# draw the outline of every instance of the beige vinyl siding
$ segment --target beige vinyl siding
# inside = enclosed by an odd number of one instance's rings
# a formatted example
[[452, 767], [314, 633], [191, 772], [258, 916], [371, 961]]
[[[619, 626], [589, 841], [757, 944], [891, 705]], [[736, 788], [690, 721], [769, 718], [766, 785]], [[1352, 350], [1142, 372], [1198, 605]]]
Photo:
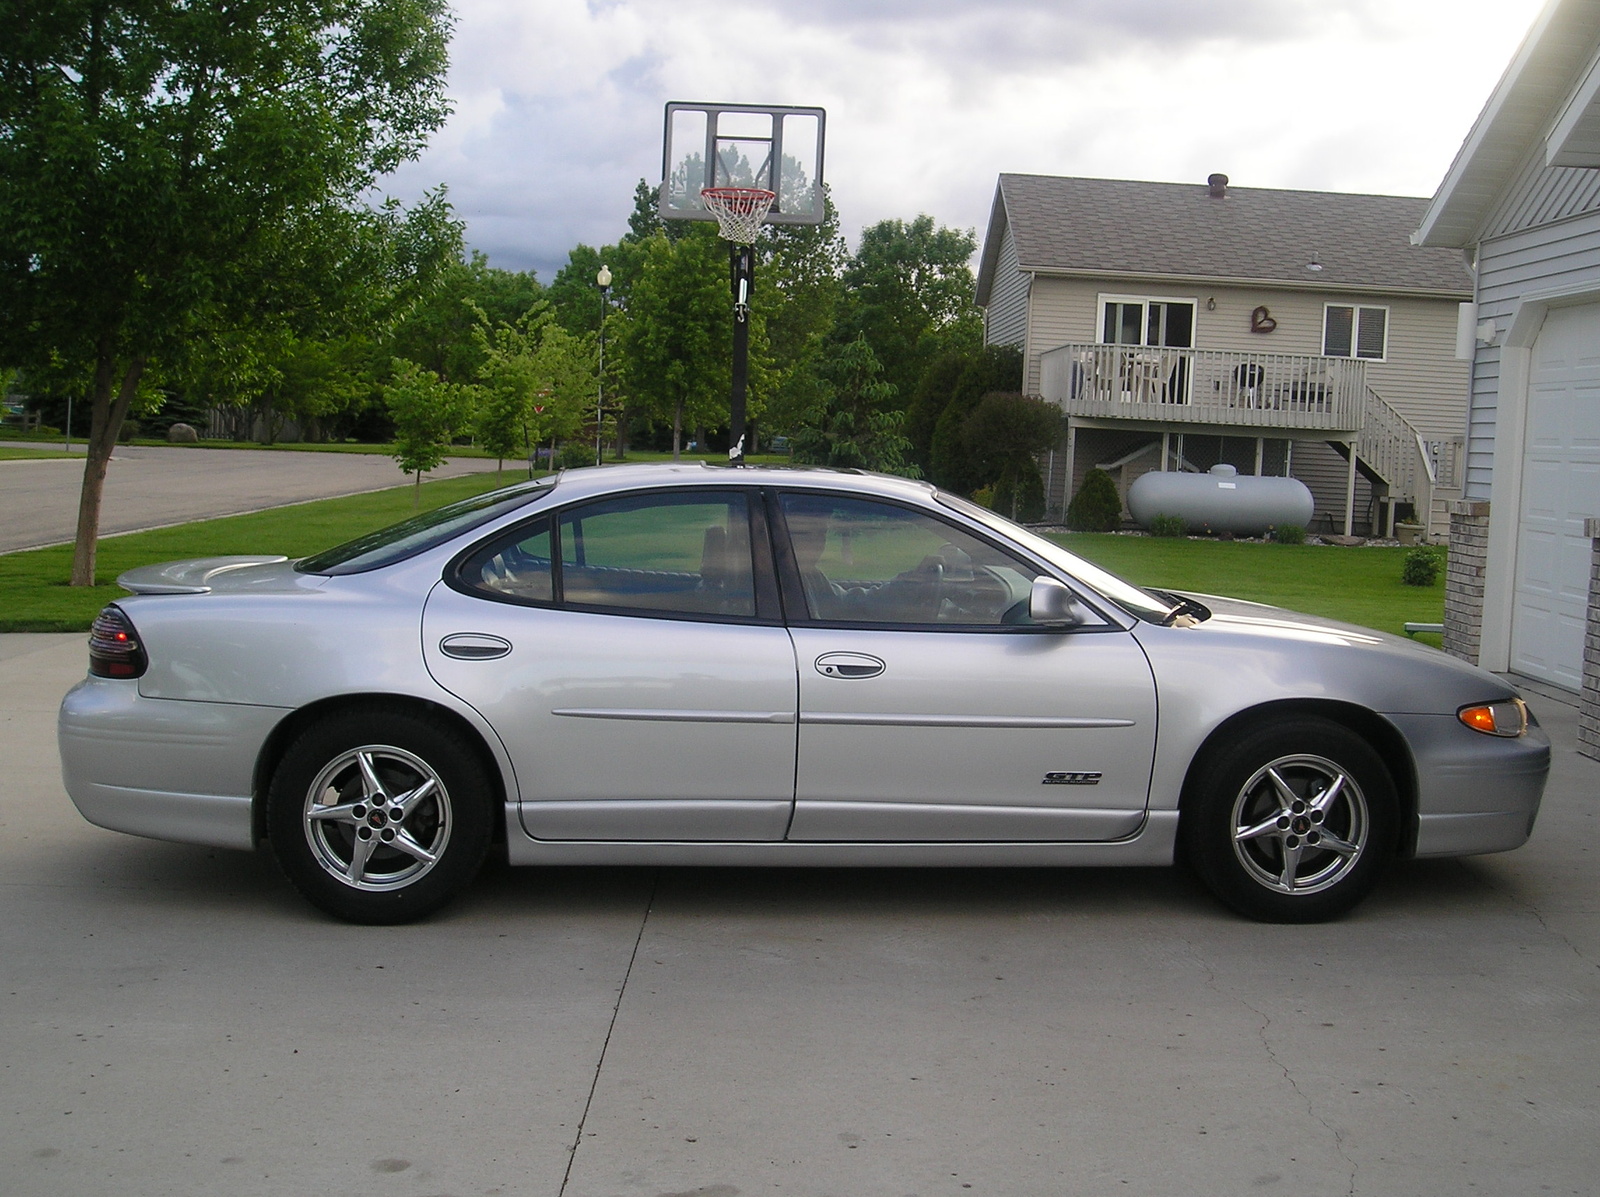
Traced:
[[[1112, 278], [1094, 280], [1036, 277], [1030, 301], [1031, 321], [1025, 384], [1030, 394], [1039, 391], [1039, 355], [1062, 344], [1099, 341], [1099, 299], [1105, 295], [1192, 298], [1196, 303], [1195, 348], [1205, 350], [1320, 355], [1322, 344], [1324, 306], [1329, 303], [1387, 307], [1389, 311], [1386, 359], [1366, 363], [1368, 384], [1430, 439], [1463, 435], [1468, 373], [1466, 364], [1454, 358], [1458, 302], [1466, 296], [1441, 299], [1386, 296], [1378, 293], [1338, 294], [1233, 287], [1199, 288], [1186, 284]], [[1264, 305], [1277, 323], [1272, 333], [1251, 333], [1251, 312]]]
[[1030, 275], [1019, 270], [1014, 238], [1007, 227], [1002, 239], [988, 306], [985, 311], [985, 344], [990, 345], [1006, 345], [1024, 347], [1027, 334]]

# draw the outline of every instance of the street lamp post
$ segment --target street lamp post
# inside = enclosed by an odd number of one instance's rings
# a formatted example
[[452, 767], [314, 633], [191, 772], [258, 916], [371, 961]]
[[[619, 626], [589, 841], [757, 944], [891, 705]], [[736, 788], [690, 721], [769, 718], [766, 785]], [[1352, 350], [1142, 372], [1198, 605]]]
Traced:
[[605, 322], [607, 311], [608, 292], [612, 282], [612, 274], [604, 263], [595, 277], [600, 297], [599, 352], [599, 368], [597, 374], [597, 414], [595, 448], [595, 463], [597, 467], [602, 464], [604, 360], [605, 338]]

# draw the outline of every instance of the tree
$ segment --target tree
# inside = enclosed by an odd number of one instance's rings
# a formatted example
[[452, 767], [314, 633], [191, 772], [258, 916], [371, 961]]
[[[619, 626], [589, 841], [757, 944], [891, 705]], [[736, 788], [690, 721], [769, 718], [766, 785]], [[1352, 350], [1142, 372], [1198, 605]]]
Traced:
[[415, 475], [414, 506], [420, 506], [420, 482], [422, 473], [430, 471], [443, 462], [452, 440], [469, 426], [473, 406], [471, 388], [441, 380], [437, 375], [405, 359], [396, 359], [394, 363], [394, 381], [384, 388], [384, 398], [395, 424], [395, 459], [404, 472]]
[[392, 266], [425, 268], [439, 244], [441, 194], [419, 222], [392, 204], [374, 211], [364, 201], [377, 179], [416, 154], [450, 111], [444, 88], [450, 20], [443, 0], [260, 0], [247, 6], [160, 0], [12, 0], [0, 45], [0, 361], [17, 367], [60, 363], [84, 377], [92, 416], [72, 574], [73, 585], [92, 585], [102, 489], [111, 449], [150, 369], [176, 378], [206, 338], [280, 319], [301, 333], [354, 306], [370, 308], [393, 296]]
[[393, 354], [417, 362], [450, 381], [467, 382], [476, 376], [483, 363], [482, 351], [473, 333], [484, 318], [492, 324], [514, 324], [539, 301], [544, 293], [533, 272], [514, 272], [491, 267], [486, 256], [475, 250], [467, 260], [458, 255], [448, 264], [433, 287], [421, 297], [396, 328], [391, 345]]
[[502, 461], [511, 455], [530, 457], [532, 448], [548, 438], [572, 436], [583, 424], [596, 396], [595, 354], [593, 338], [575, 338], [557, 323], [548, 303], [541, 301], [515, 325], [503, 324], [491, 330], [484, 324], [475, 329], [475, 338], [485, 359], [479, 375], [481, 384], [476, 430], [480, 443]]
[[989, 346], [961, 354], [966, 363], [935, 425], [930, 444], [929, 457], [932, 478], [939, 486], [967, 494], [985, 482], [982, 469], [972, 458], [963, 430], [967, 418], [987, 393], [1020, 391], [1022, 382], [1022, 354], [1015, 346]]
[[970, 458], [984, 483], [994, 487], [994, 509], [1008, 513], [1014, 519], [1036, 519], [1043, 515], [1044, 493], [1037, 455], [1055, 446], [1061, 438], [1063, 424], [1060, 409], [1041, 399], [1024, 395], [992, 392], [984, 396], [963, 423], [962, 434]]
[[922, 214], [908, 224], [899, 220], [885, 220], [863, 231], [858, 250], [845, 269], [843, 280], [848, 302], [840, 320], [840, 340], [865, 336], [882, 364], [885, 377], [910, 396], [928, 363], [942, 348], [977, 351], [982, 343], [982, 314], [975, 302], [975, 279], [969, 263], [976, 249], [976, 233], [937, 227], [931, 217]]
[[826, 393], [820, 370], [828, 340], [835, 326], [843, 292], [841, 276], [849, 253], [840, 231], [837, 212], [825, 190], [823, 219], [818, 225], [767, 225], [762, 228], [753, 305], [763, 315], [772, 370], [764, 398], [766, 432], [789, 434], [799, 428], [806, 412], [825, 400]]
[[865, 338], [858, 338], [838, 351], [824, 366], [824, 376], [829, 386], [828, 398], [807, 414], [805, 425], [793, 438], [792, 458], [796, 463], [874, 470], [917, 478], [921, 473], [910, 457], [910, 442], [900, 433], [905, 414], [893, 408], [896, 387], [880, 377], [882, 370]]
[[[720, 424], [728, 416], [732, 308], [727, 248], [710, 225], [699, 225], [676, 242], [657, 235], [643, 245], [643, 265], [617, 326], [616, 342], [629, 395], [655, 418], [671, 421], [674, 459], [680, 454], [684, 425]], [[752, 392], [759, 394], [764, 379], [765, 331], [759, 311], [751, 311], [750, 372]], [[759, 403], [751, 402], [751, 415], [759, 412]]]

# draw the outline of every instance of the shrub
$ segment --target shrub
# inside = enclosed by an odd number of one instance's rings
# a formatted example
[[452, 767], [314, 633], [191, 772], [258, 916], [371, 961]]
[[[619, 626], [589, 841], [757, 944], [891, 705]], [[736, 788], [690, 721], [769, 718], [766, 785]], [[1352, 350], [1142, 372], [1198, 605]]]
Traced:
[[590, 442], [579, 440], [567, 440], [559, 447], [558, 460], [560, 468], [579, 468], [595, 465], [595, 446]]
[[1066, 526], [1075, 531], [1113, 531], [1120, 526], [1122, 504], [1115, 482], [1108, 472], [1096, 468], [1089, 471], [1082, 486], [1068, 506]]
[[1282, 525], [1272, 530], [1271, 538], [1275, 543], [1299, 545], [1304, 543], [1306, 535], [1305, 529], [1298, 525]]
[[972, 501], [991, 510], [995, 510], [995, 488], [992, 484], [978, 488], [972, 492], [971, 497]]
[[1179, 538], [1185, 535], [1187, 531], [1187, 521], [1180, 516], [1160, 514], [1151, 518], [1148, 527], [1150, 534], [1157, 537]]
[[1420, 587], [1431, 586], [1435, 583], [1440, 569], [1439, 555], [1429, 547], [1420, 546], [1410, 550], [1403, 559], [1402, 582], [1407, 585]]

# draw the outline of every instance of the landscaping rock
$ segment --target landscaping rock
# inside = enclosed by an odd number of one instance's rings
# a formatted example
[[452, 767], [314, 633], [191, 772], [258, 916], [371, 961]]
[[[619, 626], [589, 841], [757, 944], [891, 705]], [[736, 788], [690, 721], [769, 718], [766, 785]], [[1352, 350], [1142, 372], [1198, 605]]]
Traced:
[[168, 443], [179, 444], [188, 444], [197, 443], [199, 439], [196, 429], [189, 424], [178, 422], [170, 426], [167, 435]]

